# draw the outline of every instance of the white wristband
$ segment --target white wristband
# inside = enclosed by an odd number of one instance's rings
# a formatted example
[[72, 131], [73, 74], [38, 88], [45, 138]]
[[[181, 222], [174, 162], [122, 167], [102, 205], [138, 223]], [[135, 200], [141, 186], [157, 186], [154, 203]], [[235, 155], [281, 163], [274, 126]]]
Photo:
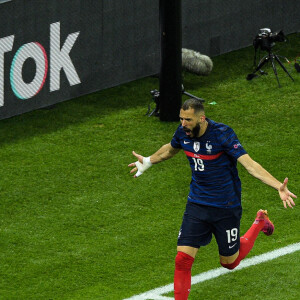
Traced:
[[150, 156], [148, 157], [143, 157], [143, 163], [141, 163], [138, 161], [135, 163], [137, 168], [138, 168], [138, 170], [136, 174], [135, 173], [135, 177], [137, 177], [143, 174], [146, 170], [152, 166], [151, 159], [150, 161]]

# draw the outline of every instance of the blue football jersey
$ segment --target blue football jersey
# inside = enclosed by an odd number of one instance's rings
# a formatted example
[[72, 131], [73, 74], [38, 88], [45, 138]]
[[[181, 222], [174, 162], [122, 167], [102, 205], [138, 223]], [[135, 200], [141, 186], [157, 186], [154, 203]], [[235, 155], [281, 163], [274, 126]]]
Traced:
[[205, 133], [199, 138], [190, 138], [184, 131], [181, 124], [177, 129], [171, 141], [172, 148], [179, 148], [183, 149], [189, 161], [192, 172], [192, 179], [190, 185], [190, 191], [188, 196], [188, 200], [199, 204], [225, 208], [232, 207], [237, 207], [241, 205], [241, 182], [238, 175], [237, 164], [237, 159], [241, 156], [247, 153], [242, 146], [233, 130], [228, 126], [211, 120], [206, 118], [208, 125]]

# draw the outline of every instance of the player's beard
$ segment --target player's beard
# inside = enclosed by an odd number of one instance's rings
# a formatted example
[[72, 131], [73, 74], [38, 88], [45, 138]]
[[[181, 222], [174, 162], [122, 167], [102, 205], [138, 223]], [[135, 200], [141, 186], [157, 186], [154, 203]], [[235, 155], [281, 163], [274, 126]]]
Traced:
[[198, 136], [200, 132], [200, 123], [196, 123], [198, 124], [192, 129], [192, 137], [194, 138]]
[[184, 127], [185, 128], [183, 128], [185, 132], [189, 132], [190, 134], [188, 135], [192, 138], [193, 138], [197, 137], [200, 131], [200, 123], [197, 123], [195, 127], [194, 128], [190, 130]]

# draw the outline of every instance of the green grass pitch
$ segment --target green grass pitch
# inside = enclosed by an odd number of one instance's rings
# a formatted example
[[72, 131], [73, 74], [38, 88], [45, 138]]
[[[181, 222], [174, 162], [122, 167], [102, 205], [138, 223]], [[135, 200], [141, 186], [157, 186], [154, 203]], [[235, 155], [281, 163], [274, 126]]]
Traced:
[[[120, 300], [171, 283], [173, 279], [176, 242], [189, 188], [190, 168], [183, 152], [165, 163], [154, 166], [138, 179], [131, 178], [127, 165], [134, 161], [131, 150], [148, 157], [162, 145], [169, 142], [177, 126], [176, 122], [160, 122], [158, 118], [144, 116], [151, 101], [150, 89], [158, 88], [158, 78], [150, 77], [62, 103], [50, 110], [39, 110], [0, 121], [0, 299], [89, 299]], [[279, 79], [282, 87], [278, 88], [274, 73], [270, 67], [265, 69], [269, 74], [246, 82], [246, 76], [252, 69], [254, 50], [250, 47], [213, 58], [214, 70], [207, 78], [184, 73], [185, 90], [205, 99], [206, 115], [213, 120], [230, 125], [236, 132], [243, 145], [251, 156], [281, 181], [287, 176], [289, 189], [299, 196], [300, 112], [300, 75], [293, 66], [293, 60], [300, 54], [300, 35], [292, 34], [288, 43], [277, 43], [275, 51], [290, 58], [291, 64], [284, 62], [295, 83], [277, 66]], [[292, 254], [193, 286], [190, 299], [261, 299], [300, 299], [299, 272], [300, 252]], [[243, 188], [243, 216], [240, 231], [245, 232], [260, 208], [267, 209], [275, 226], [274, 236], [260, 235], [249, 257], [267, 252], [300, 241], [299, 200], [294, 209], [284, 209], [277, 192], [251, 177], [243, 168], [239, 167]], [[214, 239], [209, 246], [200, 249], [193, 267], [193, 275], [219, 267], [217, 247]], [[218, 104], [210, 105], [214, 101]]]

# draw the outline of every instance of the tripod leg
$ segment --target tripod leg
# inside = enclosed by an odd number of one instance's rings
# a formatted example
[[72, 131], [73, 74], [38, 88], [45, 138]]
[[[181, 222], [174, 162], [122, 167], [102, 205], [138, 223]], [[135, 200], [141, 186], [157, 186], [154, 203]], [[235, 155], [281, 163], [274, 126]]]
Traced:
[[276, 60], [282, 68], [288, 75], [294, 82], [294, 80], [292, 76], [291, 76], [285, 67], [280, 60], [276, 54], [275, 56], [274, 56]]
[[271, 57], [267, 56], [266, 57], [262, 59], [254, 71], [253, 74], [260, 70], [264, 64], [265, 65], [269, 60], [270, 58]]
[[281, 85], [280, 85], [277, 73], [277, 70], [275, 65], [274, 58], [275, 57], [271, 56], [271, 61], [272, 67], [278, 83], [279, 87], [281, 87]]
[[276, 58], [282, 58], [286, 60], [288, 64], [289, 63], [291, 62], [287, 59], [287, 57], [275, 54], [277, 55], [274, 55], [278, 57]]
[[263, 57], [260, 61], [258, 65], [255, 70], [251, 73], [247, 75], [246, 79], [248, 80], [252, 80], [253, 78], [259, 76], [255, 74], [258, 70], [259, 71], [261, 75], [267, 75], [267, 73], [262, 70], [261, 71], [262, 66], [266, 64], [269, 60], [270, 59], [270, 55], [267, 55]]

